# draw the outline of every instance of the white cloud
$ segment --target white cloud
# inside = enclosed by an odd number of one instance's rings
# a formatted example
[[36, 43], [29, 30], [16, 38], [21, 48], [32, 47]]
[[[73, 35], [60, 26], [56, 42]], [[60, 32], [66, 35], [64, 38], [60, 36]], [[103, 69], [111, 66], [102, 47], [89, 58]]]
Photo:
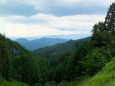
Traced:
[[39, 25], [33, 24], [32, 25], [30, 24], [31, 25], [25, 24], [21, 24], [17, 23], [17, 24], [8, 23], [8, 24], [5, 25], [7, 26], [2, 26], [2, 30], [0, 27], [0, 31], [1, 31], [6, 34], [6, 36], [21, 37], [29, 37], [40, 36], [49, 35], [53, 35], [56, 34], [54, 35], [65, 34], [72, 34], [72, 32], [68, 31], [62, 31], [51, 28], [45, 27]]
[[77, 15], [67, 16], [59, 17], [49, 14], [45, 15], [47, 14], [36, 14], [38, 15], [34, 15], [30, 17], [18, 16], [12, 16], [0, 17], [0, 32], [4, 33], [8, 36], [23, 37], [31, 37], [36, 36], [53, 35], [59, 35], [76, 34], [90, 34], [91, 28], [92, 30], [93, 25], [99, 21], [104, 21], [104, 19], [105, 15]]
[[[0, 32], [2, 33], [4, 33], [8, 36], [25, 37], [36, 36], [51, 35], [55, 35], [72, 34], [76, 34], [74, 33], [81, 34], [90, 34], [90, 32], [94, 24], [100, 21], [104, 21], [104, 19], [105, 15], [76, 15], [66, 16], [58, 17], [51, 14], [37, 14], [29, 17], [21, 16], [8, 16], [0, 17]], [[84, 8], [86, 7], [90, 7], [92, 8], [97, 6], [100, 7], [109, 7], [109, 5], [115, 0], [0, 0], [0, 4], [2, 4], [6, 5], [6, 6], [10, 4], [15, 4], [16, 2], [16, 5], [21, 4], [33, 6], [35, 10], [50, 10], [57, 8], [61, 8], [65, 7], [67, 10], [69, 6], [70, 7], [78, 7], [78, 8], [83, 6]], [[95, 8], [94, 10], [96, 10]], [[39, 11], [41, 12], [43, 11]]]

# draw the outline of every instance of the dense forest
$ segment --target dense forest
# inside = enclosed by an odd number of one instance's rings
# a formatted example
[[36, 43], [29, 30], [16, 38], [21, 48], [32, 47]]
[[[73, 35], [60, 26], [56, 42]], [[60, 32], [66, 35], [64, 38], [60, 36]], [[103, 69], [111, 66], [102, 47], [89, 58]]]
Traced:
[[72, 40], [66, 43], [61, 44], [36, 50], [31, 52], [32, 51], [27, 50], [18, 43], [11, 40], [0, 34], [0, 86], [115, 86], [115, 3], [112, 3], [107, 13], [107, 15], [104, 22], [99, 22], [95, 24], [91, 32], [92, 32], [92, 36], [91, 37], [82, 39], [75, 42], [73, 41]]

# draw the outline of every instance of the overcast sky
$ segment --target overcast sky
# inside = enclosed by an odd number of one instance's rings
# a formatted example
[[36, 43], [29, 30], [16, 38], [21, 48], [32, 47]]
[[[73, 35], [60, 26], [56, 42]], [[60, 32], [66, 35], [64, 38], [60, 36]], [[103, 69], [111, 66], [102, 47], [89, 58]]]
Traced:
[[110, 5], [114, 0], [0, 0], [0, 31], [1, 33], [5, 33], [6, 36], [15, 37], [30, 37], [41, 36], [60, 35], [79, 34], [91, 34], [91, 30], [94, 24], [100, 21], [104, 21], [107, 11]]

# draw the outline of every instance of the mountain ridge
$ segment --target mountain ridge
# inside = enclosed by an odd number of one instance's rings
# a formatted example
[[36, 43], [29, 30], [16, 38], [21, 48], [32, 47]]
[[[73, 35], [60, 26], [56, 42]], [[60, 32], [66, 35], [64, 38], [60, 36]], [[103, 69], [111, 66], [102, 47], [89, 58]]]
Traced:
[[56, 44], [63, 43], [69, 41], [66, 39], [56, 38], [52, 38], [42, 37], [44, 38], [36, 39], [30, 41], [24, 38], [22, 38], [15, 40], [15, 41], [19, 43], [27, 49], [29, 50], [33, 50], [44, 47], [49, 46], [55, 45]]
[[70, 40], [64, 43], [56, 44], [57, 45], [47, 46], [42, 48], [36, 49], [32, 51], [35, 55], [40, 56], [46, 54], [52, 54], [50, 55], [57, 54], [66, 53], [71, 51], [75, 49], [77, 45], [84, 43], [86, 41], [90, 40], [91, 38], [92, 37], [88, 37], [84, 38], [76, 40]]

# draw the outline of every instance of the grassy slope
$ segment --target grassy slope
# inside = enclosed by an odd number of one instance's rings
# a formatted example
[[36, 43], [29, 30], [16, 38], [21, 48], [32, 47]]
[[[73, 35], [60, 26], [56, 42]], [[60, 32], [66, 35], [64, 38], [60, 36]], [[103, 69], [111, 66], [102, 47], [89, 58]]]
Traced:
[[29, 86], [27, 84], [20, 82], [16, 81], [12, 81], [8, 82], [9, 81], [4, 81], [2, 78], [0, 81], [0, 86]]
[[[115, 86], [115, 58], [110, 62], [97, 74], [92, 78], [87, 78], [83, 79], [83, 81], [81, 81], [79, 82], [80, 81], [68, 82], [63, 82], [58, 85], [59, 86]], [[82, 80], [82, 78], [80, 79]]]
[[106, 65], [98, 74], [94, 76], [91, 80], [87, 81], [80, 86], [115, 86], [115, 57], [111, 62]]

